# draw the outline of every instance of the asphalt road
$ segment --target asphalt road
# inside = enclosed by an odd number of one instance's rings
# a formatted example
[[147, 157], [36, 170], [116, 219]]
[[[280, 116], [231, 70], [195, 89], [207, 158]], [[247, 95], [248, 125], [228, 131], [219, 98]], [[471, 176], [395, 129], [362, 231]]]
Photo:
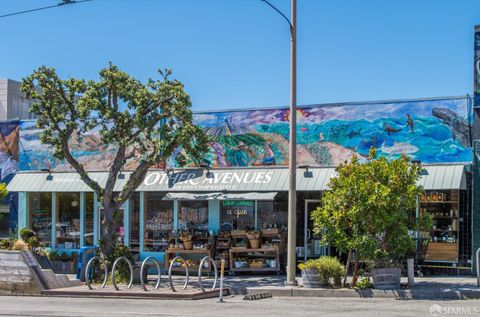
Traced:
[[384, 299], [352, 299], [318, 298], [283, 298], [279, 297], [252, 301], [244, 301], [241, 296], [225, 298], [225, 303], [217, 303], [215, 299], [193, 301], [148, 300], [140, 299], [71, 298], [35, 297], [14, 297], [0, 296], [0, 316], [39, 316], [43, 317], [58, 316], [85, 316], [92, 317], [115, 316], [119, 317], [128, 316], [220, 316], [225, 317], [302, 316], [374, 316], [378, 317], [399, 316], [480, 316], [480, 300], [450, 301], [427, 301]]

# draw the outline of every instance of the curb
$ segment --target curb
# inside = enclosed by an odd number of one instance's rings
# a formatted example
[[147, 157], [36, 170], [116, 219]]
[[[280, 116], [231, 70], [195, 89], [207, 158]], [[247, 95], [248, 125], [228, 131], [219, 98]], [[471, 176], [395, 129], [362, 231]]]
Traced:
[[[281, 287], [277, 288], [247, 288], [245, 292], [249, 295], [254, 295], [260, 293], [269, 293], [273, 296], [284, 297], [313, 297], [336, 298], [387, 298], [411, 300], [457, 300], [480, 299], [480, 289], [426, 289], [390, 290], [381, 290], [365, 289], [361, 290], [347, 289], [310, 289], [295, 287]], [[233, 290], [233, 293], [238, 294], [243, 293], [239, 290]]]

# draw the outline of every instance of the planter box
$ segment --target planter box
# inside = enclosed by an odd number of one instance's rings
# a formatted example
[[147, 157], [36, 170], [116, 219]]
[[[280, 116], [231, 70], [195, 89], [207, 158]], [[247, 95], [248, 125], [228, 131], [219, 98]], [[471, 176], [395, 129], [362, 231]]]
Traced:
[[319, 272], [317, 270], [313, 269], [307, 269], [301, 271], [303, 287], [306, 288], [316, 288], [327, 287], [328, 283], [321, 281]]
[[401, 268], [384, 268], [382, 269], [374, 269], [372, 272], [373, 283], [375, 289], [387, 290], [398, 289], [400, 288], [401, 276]]
[[52, 267], [54, 272], [58, 274], [74, 274], [76, 273], [76, 269], [75, 262], [71, 261], [70, 262], [56, 261], [51, 261]]

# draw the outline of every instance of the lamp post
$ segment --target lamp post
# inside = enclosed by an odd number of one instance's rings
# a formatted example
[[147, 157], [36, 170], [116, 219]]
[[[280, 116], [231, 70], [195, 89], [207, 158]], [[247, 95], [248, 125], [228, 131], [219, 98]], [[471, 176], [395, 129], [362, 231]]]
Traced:
[[291, 40], [290, 51], [290, 102], [289, 151], [289, 181], [288, 204], [288, 227], [287, 250], [287, 276], [286, 285], [296, 285], [296, 204], [296, 0], [291, 0], [291, 18], [289, 19], [278, 9], [266, 0], [261, 0], [270, 6], [288, 22], [290, 29]]

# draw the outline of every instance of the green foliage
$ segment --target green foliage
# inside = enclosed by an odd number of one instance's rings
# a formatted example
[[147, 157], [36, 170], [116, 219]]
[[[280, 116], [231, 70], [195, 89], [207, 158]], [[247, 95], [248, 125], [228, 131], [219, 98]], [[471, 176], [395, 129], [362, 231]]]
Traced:
[[[99, 72], [100, 77], [98, 81], [72, 78], [62, 80], [53, 68], [42, 66], [22, 80], [22, 90], [26, 97], [33, 100], [30, 111], [37, 116], [36, 125], [43, 130], [41, 137], [42, 143], [52, 146], [56, 158], [67, 161], [79, 174], [80, 178], [95, 191], [104, 208], [105, 226], [106, 230], [102, 233], [102, 239], [109, 240], [106, 251], [110, 251], [113, 242], [109, 233], [113, 232], [115, 223], [113, 215], [142, 182], [149, 168], [156, 164], [162, 163], [180, 148], [182, 153], [176, 158], [184, 164], [186, 156], [195, 163], [200, 163], [208, 151], [209, 138], [204, 131], [193, 123], [190, 98], [180, 81], [169, 79], [171, 70], [159, 71], [162, 79], [156, 80], [150, 79], [143, 84], [111, 63]], [[93, 130], [99, 131], [103, 144], [117, 149], [109, 169], [109, 174], [104, 187], [89, 176], [83, 165], [73, 155], [73, 149], [69, 142], [73, 137], [81, 139]], [[119, 174], [133, 158], [137, 164], [121, 191], [114, 194], [115, 184]]]
[[365, 163], [360, 163], [357, 157], [353, 157], [351, 161], [341, 165], [337, 169], [338, 177], [332, 178], [329, 185], [330, 190], [325, 193], [322, 200], [322, 206], [313, 212], [314, 229], [317, 234], [322, 234], [322, 243], [334, 246], [341, 252], [352, 250], [358, 251], [359, 257], [365, 260], [373, 260], [386, 257], [390, 259], [397, 260], [404, 258], [407, 252], [414, 248], [414, 241], [408, 234], [408, 230], [415, 229], [409, 217], [416, 206], [417, 197], [421, 190], [416, 184], [420, 176], [421, 168], [417, 164], [412, 164], [406, 156], [393, 160], [389, 160], [385, 158], [376, 158], [375, 150], [371, 149], [369, 160]]
[[359, 282], [356, 283], [355, 288], [360, 289], [370, 289], [374, 287], [373, 282], [372, 282], [370, 277], [362, 277]]
[[341, 286], [341, 278], [344, 273], [344, 267], [336, 257], [328, 256], [323, 256], [317, 259], [311, 259], [305, 262], [298, 265], [298, 268], [302, 270], [316, 270], [320, 276], [321, 279], [324, 284], [328, 284], [332, 278], [335, 286]]
[[52, 250], [48, 251], [44, 251], [46, 256], [47, 256], [50, 261], [69, 262], [75, 261], [77, 258], [77, 253], [73, 253], [70, 255], [69, 255], [65, 252], [63, 252], [61, 253], [56, 250]]
[[31, 250], [34, 250], [40, 246], [40, 243], [37, 237], [36, 236], [32, 236], [30, 237], [29, 237], [27, 241], [26, 241], [28, 245]]
[[428, 232], [432, 229], [433, 225], [433, 217], [432, 215], [428, 213], [424, 213], [420, 218], [419, 216], [418, 225], [418, 230], [421, 232]]
[[13, 245], [10, 240], [6, 239], [1, 239], [0, 242], [0, 249], [4, 250], [8, 250], [12, 248]]
[[21, 239], [25, 241], [25, 242], [29, 242], [28, 241], [31, 237], [35, 237], [35, 233], [29, 228], [22, 228], [20, 231], [20, 235]]

